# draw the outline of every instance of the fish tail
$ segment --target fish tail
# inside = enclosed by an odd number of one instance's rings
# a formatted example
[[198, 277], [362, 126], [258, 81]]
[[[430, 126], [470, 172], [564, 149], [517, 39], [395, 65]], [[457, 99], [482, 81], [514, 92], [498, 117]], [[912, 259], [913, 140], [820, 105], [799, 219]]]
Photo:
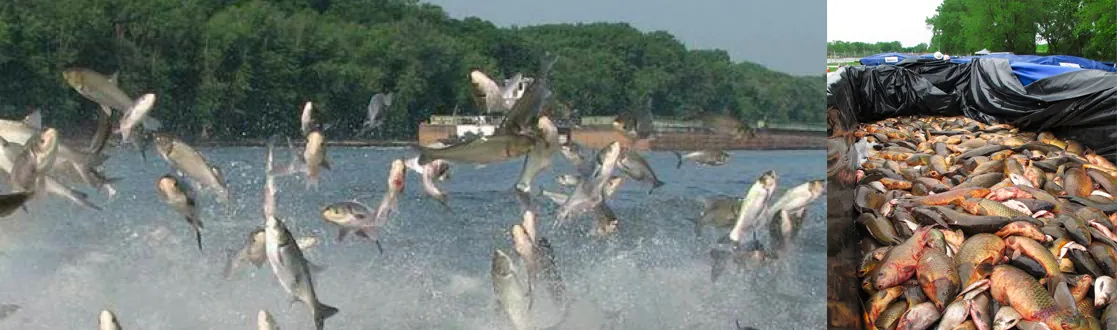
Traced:
[[306, 181], [306, 186], [308, 190], [311, 189], [317, 190], [318, 186], [318, 182], [319, 180], [317, 176], [318, 175], [308, 175]]
[[62, 188], [61, 194], [64, 197], [81, 206], [87, 208], [97, 211], [102, 211], [102, 209], [88, 200], [88, 196], [84, 193], [79, 191], [74, 190], [68, 187], [63, 186]]
[[226, 249], [226, 264], [222, 272], [225, 279], [228, 279], [232, 277], [233, 270], [235, 269], [235, 265], [237, 261], [236, 258], [237, 251], [230, 249]]
[[194, 229], [197, 247], [198, 247], [199, 251], [202, 251], [203, 249], [201, 234], [200, 227], [195, 225]]
[[349, 232], [349, 230], [345, 228], [340, 228], [338, 234], [337, 238], [337, 242], [342, 242]]
[[1071, 283], [1064, 273], [1060, 272], [1048, 278], [1047, 287], [1049, 293], [1054, 294], [1060, 283], [1065, 283], [1069, 284]]
[[371, 130], [371, 123], [370, 123], [366, 121], [366, 122], [361, 125], [363, 126], [356, 134], [356, 136], [363, 136], [370, 132]]
[[672, 151], [672, 152], [677, 158], [677, 163], [676, 167], [677, 169], [681, 168], [681, 167], [683, 163], [683, 159], [681, 153], [680, 153], [676, 151]]
[[436, 196], [431, 196], [440, 203], [446, 210], [451, 211], [453, 209], [449, 206], [448, 202], [447, 197], [445, 194], [440, 194]]
[[324, 320], [334, 315], [340, 311], [336, 308], [319, 302], [317, 302], [314, 311], [314, 317], [315, 325], [317, 330], [322, 330], [324, 327]]
[[425, 165], [433, 161], [435, 159], [427, 153], [426, 150], [421, 148], [420, 150], [420, 154], [417, 160], [418, 164], [421, 165]]
[[661, 181], [658, 179], [654, 179], [653, 185], [652, 186], [649, 190], [648, 193], [649, 195], [653, 193], [655, 189], [662, 187], [664, 184], [665, 186], [665, 182]]

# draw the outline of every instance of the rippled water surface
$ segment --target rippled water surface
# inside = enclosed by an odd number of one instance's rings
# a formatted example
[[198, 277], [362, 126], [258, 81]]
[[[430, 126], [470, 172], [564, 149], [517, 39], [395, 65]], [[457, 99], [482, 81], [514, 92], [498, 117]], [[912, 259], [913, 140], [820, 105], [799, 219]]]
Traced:
[[[105, 168], [109, 175], [123, 178], [115, 185], [120, 192], [113, 200], [83, 187], [105, 211], [93, 213], [56, 198], [34, 201], [27, 209], [0, 220], [0, 304], [19, 304], [19, 310], [0, 321], [0, 329], [93, 329], [100, 309], [114, 310], [126, 329], [254, 329], [257, 310], [268, 309], [283, 329], [313, 329], [306, 306], [291, 303], [269, 268], [245, 267], [228, 281], [221, 276], [228, 249], [240, 249], [253, 227], [262, 225], [260, 191], [263, 181], [263, 148], [201, 148], [210, 161], [223, 169], [233, 195], [230, 205], [217, 204], [209, 194], [201, 197], [205, 252], [196, 250], [189, 225], [157, 197], [153, 181], [169, 169], [156, 155], [144, 162], [136, 152], [114, 150]], [[580, 302], [568, 318], [617, 329], [733, 329], [734, 320], [759, 328], [822, 328], [825, 320], [825, 230], [823, 198], [813, 204], [798, 240], [780, 258], [710, 283], [709, 248], [721, 231], [710, 230], [696, 239], [691, 221], [701, 210], [700, 197], [717, 195], [741, 195], [758, 175], [771, 168], [780, 172], [780, 191], [824, 175], [824, 151], [741, 151], [724, 167], [698, 167], [692, 163], [676, 169], [673, 154], [653, 151], [647, 157], [665, 185], [648, 196], [646, 184], [627, 181], [610, 202], [622, 224], [620, 235], [604, 241], [587, 236], [592, 221], [584, 216], [569, 230], [550, 232], [555, 206], [546, 201], [541, 230], [551, 241], [570, 295]], [[413, 155], [409, 149], [333, 148], [329, 151], [333, 169], [324, 173], [317, 191], [308, 190], [300, 177], [280, 177], [279, 213], [296, 236], [316, 235], [322, 242], [305, 252], [310, 260], [328, 268], [313, 276], [320, 299], [342, 311], [326, 321], [326, 329], [507, 329], [510, 325], [496, 307], [489, 272], [493, 248], [511, 249], [505, 230], [520, 219], [520, 209], [510, 190], [522, 165], [519, 160], [485, 167], [456, 166], [443, 186], [448, 191], [453, 211], [446, 211], [422, 193], [417, 176], [409, 172], [406, 190], [400, 201], [400, 214], [382, 231], [383, 255], [369, 242], [353, 236], [337, 244], [336, 231], [317, 216], [320, 206], [355, 198], [374, 207], [383, 193], [390, 160]], [[556, 154], [556, 167], [542, 173], [536, 182], [549, 190], [560, 190], [553, 177], [573, 169]], [[289, 151], [280, 149], [276, 160], [287, 161]]]

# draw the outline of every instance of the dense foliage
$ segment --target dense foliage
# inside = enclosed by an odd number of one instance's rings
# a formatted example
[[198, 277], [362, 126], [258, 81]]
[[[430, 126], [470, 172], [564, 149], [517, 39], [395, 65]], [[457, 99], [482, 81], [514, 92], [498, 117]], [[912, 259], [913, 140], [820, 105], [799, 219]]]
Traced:
[[938, 7], [936, 15], [927, 19], [926, 23], [933, 29], [932, 48], [946, 53], [967, 54], [986, 48], [993, 52], [1006, 51], [1018, 54], [1037, 54], [1037, 35], [1047, 42], [1046, 51], [1051, 54], [1072, 55], [1108, 61], [1117, 60], [1117, 11], [1117, 0], [946, 0]]
[[501, 29], [479, 18], [452, 19], [439, 7], [414, 0], [87, 0], [54, 1], [14, 0], [0, 4], [0, 103], [3, 117], [19, 117], [33, 107], [44, 109], [46, 124], [77, 130], [92, 126], [95, 106], [64, 84], [60, 71], [69, 66], [86, 67], [106, 74], [120, 72], [120, 86], [134, 97], [151, 91], [159, 95], [154, 115], [163, 120], [169, 130], [190, 137], [206, 132], [216, 138], [263, 137], [274, 133], [295, 134], [302, 102], [314, 101], [318, 121], [331, 125], [331, 137], [344, 138], [354, 133], [364, 118], [369, 97], [378, 92], [395, 91], [394, 103], [387, 113], [380, 137], [406, 138], [414, 135], [418, 123], [432, 114], [475, 113], [468, 72], [477, 67], [499, 80], [516, 72], [535, 73], [541, 55], [548, 50], [560, 56], [552, 74], [555, 106], [576, 109], [579, 115], [609, 115], [645, 104], [646, 95], [653, 97], [655, 116], [679, 117], [703, 111], [730, 111], [748, 121], [765, 118], [772, 123], [822, 123], [824, 92], [822, 77], [798, 77], [772, 71], [750, 62], [734, 63], [722, 50], [688, 50], [668, 32], [643, 33], [623, 23], [563, 24]]
[[928, 52], [928, 44], [923, 43], [910, 47], [903, 47], [899, 41], [870, 43], [860, 42], [832, 41], [827, 44], [828, 56], [835, 57], [862, 57], [875, 54], [891, 52], [906, 53], [924, 53]]

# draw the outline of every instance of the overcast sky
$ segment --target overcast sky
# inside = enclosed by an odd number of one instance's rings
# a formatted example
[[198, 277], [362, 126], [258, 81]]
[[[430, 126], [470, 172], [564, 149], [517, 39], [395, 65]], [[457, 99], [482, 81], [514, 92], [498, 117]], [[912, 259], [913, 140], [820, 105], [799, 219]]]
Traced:
[[726, 49], [734, 61], [745, 60], [767, 66], [771, 69], [796, 74], [818, 74], [820, 65], [825, 60], [825, 0], [752, 1], [730, 0], [650, 0], [642, 1], [618, 0], [563, 0], [559, 1], [505, 0], [420, 0], [442, 6], [454, 19], [474, 16], [490, 21], [499, 26], [522, 26], [555, 23], [600, 22], [625, 22], [643, 31], [666, 30], [690, 48]]
[[914, 46], [920, 43], [929, 43], [933, 33], [925, 24], [926, 18], [934, 16], [937, 8], [943, 0], [906, 0], [901, 2], [876, 0], [829, 0], [827, 10], [827, 41], [857, 41], [869, 43], [899, 41], [906, 47]]

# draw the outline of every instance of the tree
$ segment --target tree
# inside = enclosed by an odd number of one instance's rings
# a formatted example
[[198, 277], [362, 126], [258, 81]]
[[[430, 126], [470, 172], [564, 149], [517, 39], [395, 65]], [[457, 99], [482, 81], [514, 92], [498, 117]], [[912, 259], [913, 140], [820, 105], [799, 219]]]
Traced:
[[1037, 39], [1046, 40], [1048, 53], [1082, 56], [1099, 59], [1115, 60], [1114, 42], [1117, 26], [1114, 18], [1117, 7], [1114, 0], [945, 0], [937, 9], [936, 14], [925, 21], [934, 32], [930, 48], [952, 53], [970, 53], [985, 48], [994, 51], [1006, 51], [1018, 54], [1032, 54], [1038, 52]]
[[497, 80], [519, 72], [533, 76], [545, 51], [560, 56], [551, 76], [555, 103], [579, 109], [583, 115], [610, 115], [646, 104], [646, 97], [653, 97], [655, 116], [676, 116], [728, 108], [743, 116], [821, 123], [824, 95], [821, 77], [799, 77], [776, 72], [750, 62], [733, 62], [724, 50], [689, 50], [673, 36], [663, 31], [642, 32], [624, 23], [556, 24], [525, 27], [500, 28], [479, 18], [451, 19], [440, 7], [411, 0], [331, 0], [301, 1], [225, 0], [221, 1], [121, 0], [34, 1], [16, 0], [0, 4], [0, 70], [7, 79], [0, 81], [0, 115], [19, 119], [31, 108], [43, 108], [46, 124], [66, 132], [91, 131], [96, 106], [75, 93], [62, 79], [61, 70], [73, 65], [108, 74], [120, 72], [120, 87], [131, 96], [152, 92], [159, 96], [153, 115], [163, 120], [165, 129], [187, 138], [205, 134], [218, 139], [264, 138], [273, 134], [298, 135], [298, 115], [303, 103], [313, 101], [317, 121], [329, 125], [329, 138], [347, 138], [360, 127], [368, 99], [377, 92], [395, 92], [392, 106], [385, 112], [381, 138], [413, 138], [419, 122], [436, 113], [448, 114], [458, 107], [478, 114], [471, 101], [470, 69], [479, 68]]

